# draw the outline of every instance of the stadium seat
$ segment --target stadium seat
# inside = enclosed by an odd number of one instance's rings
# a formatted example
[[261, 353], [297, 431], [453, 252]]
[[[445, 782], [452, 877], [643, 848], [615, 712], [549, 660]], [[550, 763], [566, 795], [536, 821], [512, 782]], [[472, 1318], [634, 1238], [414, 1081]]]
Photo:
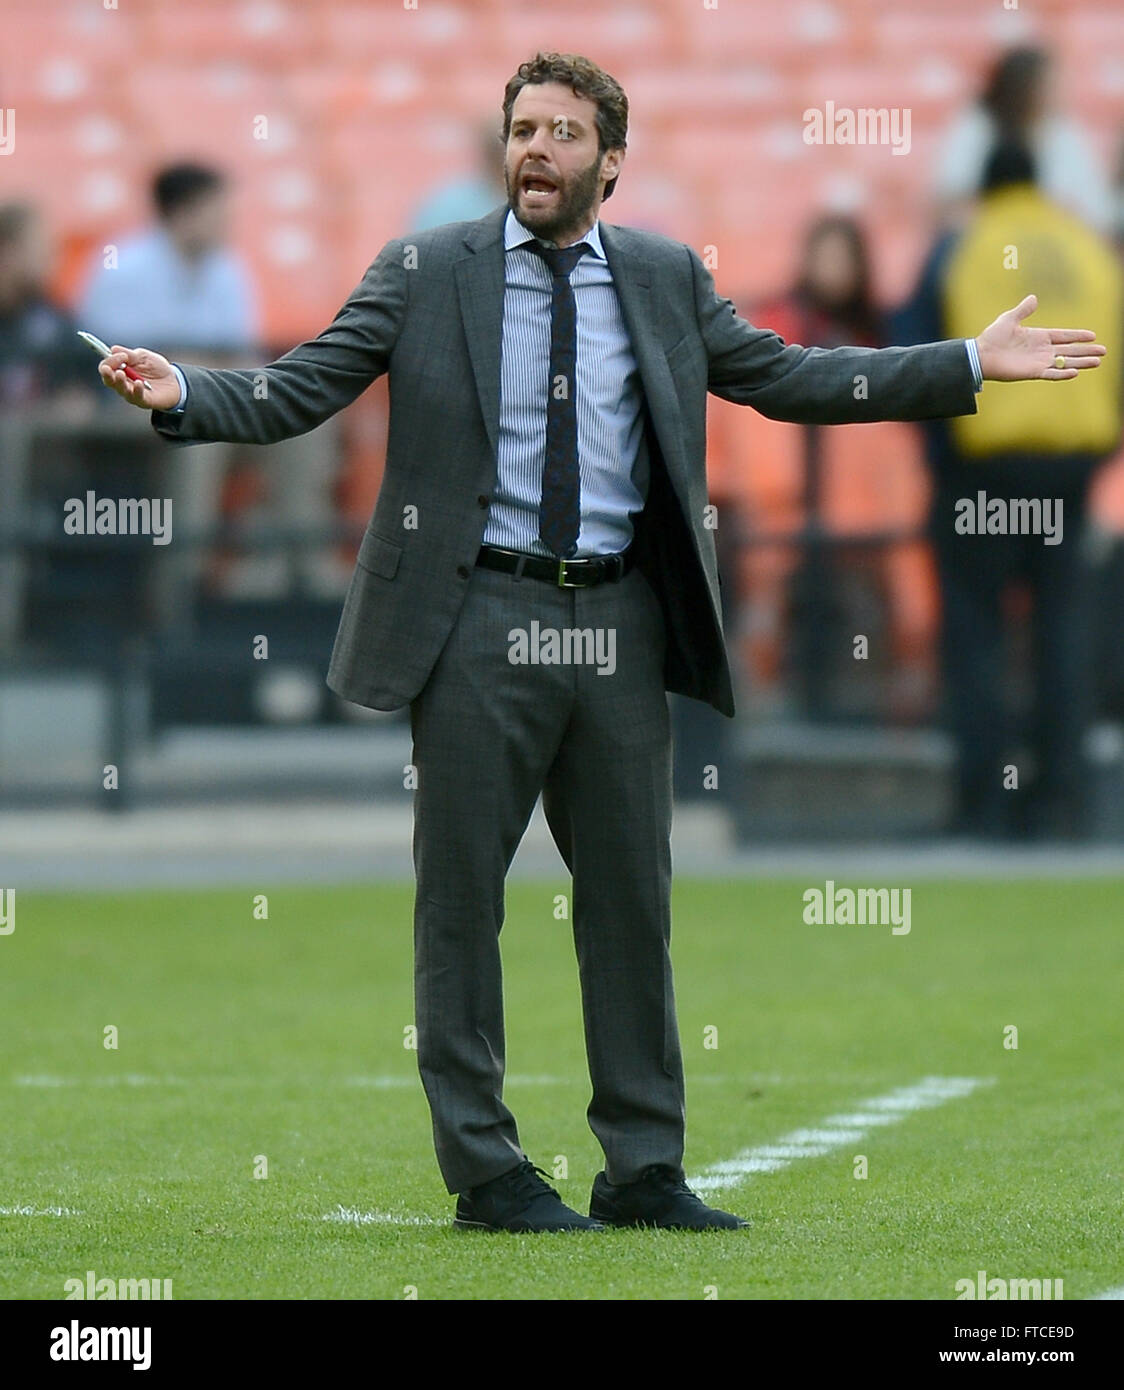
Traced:
[[736, 4], [720, 4], [714, 9], [704, 9], [702, 5], [682, 23], [681, 34], [691, 62], [708, 69], [734, 61], [761, 63], [771, 66], [802, 63], [849, 46], [854, 32], [853, 17], [846, 2], [779, 6], [769, 0], [742, 0]]
[[145, 42], [153, 59], [174, 56], [177, 62], [204, 63], [234, 58], [270, 69], [316, 58], [330, 61], [331, 54], [321, 42], [322, 24], [314, 20], [307, 7], [289, 0], [257, 0], [241, 4], [199, 3], [188, 5], [153, 5], [144, 15]]
[[476, 26], [473, 18], [463, 6], [422, 1], [412, 10], [399, 3], [381, 3], [377, 5], [333, 4], [324, 7], [320, 15], [328, 61], [373, 62], [400, 60], [415, 62], [424, 60], [426, 53], [438, 57], [449, 69], [475, 52]]

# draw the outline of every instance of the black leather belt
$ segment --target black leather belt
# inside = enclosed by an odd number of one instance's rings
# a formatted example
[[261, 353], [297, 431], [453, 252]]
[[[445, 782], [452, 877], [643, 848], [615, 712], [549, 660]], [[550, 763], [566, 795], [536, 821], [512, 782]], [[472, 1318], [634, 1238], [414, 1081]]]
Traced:
[[562, 587], [590, 587], [601, 583], [618, 581], [634, 567], [634, 546], [623, 552], [605, 556], [569, 559], [559, 559], [530, 555], [523, 552], [483, 544], [480, 549], [476, 562], [478, 566], [537, 579]]

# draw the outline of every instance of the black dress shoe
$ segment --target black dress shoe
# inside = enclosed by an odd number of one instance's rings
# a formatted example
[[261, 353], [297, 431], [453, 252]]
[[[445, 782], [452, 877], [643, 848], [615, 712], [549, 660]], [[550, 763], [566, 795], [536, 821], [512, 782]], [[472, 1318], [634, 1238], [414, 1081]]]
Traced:
[[565, 1206], [558, 1193], [543, 1180], [545, 1173], [527, 1159], [498, 1177], [458, 1195], [454, 1223], [456, 1228], [516, 1232], [602, 1231], [604, 1225]]
[[730, 1213], [709, 1207], [690, 1189], [678, 1170], [665, 1165], [652, 1165], [644, 1171], [640, 1179], [630, 1184], [616, 1185], [609, 1183], [603, 1171], [594, 1179], [589, 1216], [607, 1225], [650, 1227], [672, 1229], [731, 1229], [749, 1226], [748, 1222]]

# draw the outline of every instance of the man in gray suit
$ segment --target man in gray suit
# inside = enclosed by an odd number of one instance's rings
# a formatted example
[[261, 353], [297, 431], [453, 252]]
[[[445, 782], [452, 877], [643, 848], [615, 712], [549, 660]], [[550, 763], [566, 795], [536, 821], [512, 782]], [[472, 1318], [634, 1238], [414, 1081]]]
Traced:
[[[598, 220], [625, 158], [628, 100], [614, 79], [583, 57], [540, 53], [509, 80], [503, 101], [507, 208], [387, 243], [327, 330], [258, 372], [174, 366], [149, 350], [116, 348], [100, 373], [127, 401], [153, 409], [154, 428], [169, 440], [267, 443], [311, 430], [388, 372], [391, 408], [385, 477], [345, 603], [327, 682], [343, 698], [380, 710], [410, 706], [415, 766], [415, 966], [419, 1069], [431, 1108], [437, 1157], [460, 1225], [509, 1230], [601, 1230], [605, 1224], [705, 1228], [745, 1225], [692, 1194], [683, 1176], [684, 1092], [670, 962], [671, 741], [665, 689], [695, 697], [733, 715], [704, 464], [707, 390], [780, 419], [824, 424], [971, 414], [982, 378], [1067, 380], [1103, 354], [1090, 332], [1024, 328], [1032, 296], [978, 336], [906, 349], [803, 349], [741, 320], [690, 246]], [[605, 1153], [587, 1217], [566, 1207], [523, 1151], [502, 1094], [505, 1060], [499, 943], [506, 873], [540, 794], [554, 839], [572, 875], [572, 909], [592, 1092], [587, 1118]], [[140, 386], [125, 379], [126, 362], [148, 380]]]

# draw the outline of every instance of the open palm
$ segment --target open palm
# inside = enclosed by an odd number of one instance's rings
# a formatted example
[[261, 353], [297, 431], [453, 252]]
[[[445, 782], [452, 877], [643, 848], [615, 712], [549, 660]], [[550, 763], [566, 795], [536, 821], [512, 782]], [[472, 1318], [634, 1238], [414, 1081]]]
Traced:
[[[1098, 366], [1106, 351], [1104, 346], [1095, 342], [1096, 332], [1086, 329], [1056, 329], [1028, 327], [1021, 322], [1037, 310], [1037, 298], [1032, 293], [1012, 309], [1003, 313], [976, 338], [984, 379], [997, 381], [1064, 380], [1076, 377], [1079, 371]], [[1057, 366], [1057, 358], [1063, 359], [1064, 366]]]

